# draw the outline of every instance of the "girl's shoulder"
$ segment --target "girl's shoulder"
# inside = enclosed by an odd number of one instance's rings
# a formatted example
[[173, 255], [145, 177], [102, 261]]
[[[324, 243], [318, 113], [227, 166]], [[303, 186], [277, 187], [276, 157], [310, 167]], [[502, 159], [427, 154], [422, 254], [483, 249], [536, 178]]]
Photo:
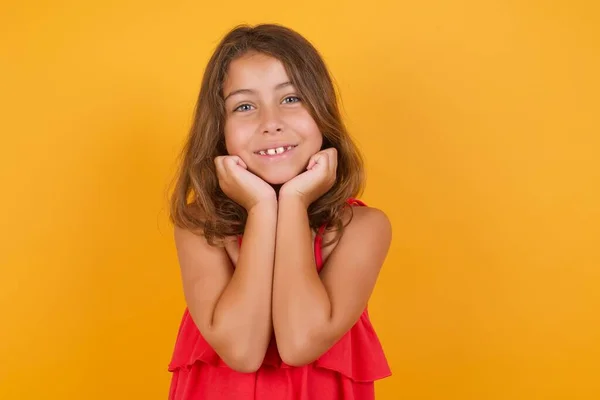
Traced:
[[342, 233], [337, 240], [333, 241], [338, 233], [332, 229], [326, 229], [323, 233], [323, 243], [329, 243], [329, 246], [323, 246], [322, 253], [323, 262], [325, 262], [331, 253], [343, 242], [350, 242], [354, 246], [360, 247], [365, 241], [361, 240], [365, 235], [376, 236], [380, 240], [385, 242], [391, 240], [391, 224], [387, 215], [383, 210], [369, 206], [359, 200], [353, 199], [349, 199], [347, 204], [351, 205], [342, 216], [342, 222], [345, 227]]
[[359, 207], [356, 206], [352, 207], [353, 215], [349, 225], [353, 223], [356, 225], [360, 225], [363, 228], [367, 228], [372, 226], [376, 226], [382, 223], [389, 222], [389, 219], [386, 213], [381, 209], [369, 206], [361, 206]]
[[342, 216], [342, 222], [345, 227], [344, 232], [348, 229], [355, 231], [364, 231], [371, 232], [375, 229], [382, 228], [386, 228], [390, 225], [390, 221], [386, 213], [382, 210], [375, 207], [369, 206], [360, 200], [356, 199], [350, 199], [346, 201], [350, 207], [346, 207], [346, 211]]

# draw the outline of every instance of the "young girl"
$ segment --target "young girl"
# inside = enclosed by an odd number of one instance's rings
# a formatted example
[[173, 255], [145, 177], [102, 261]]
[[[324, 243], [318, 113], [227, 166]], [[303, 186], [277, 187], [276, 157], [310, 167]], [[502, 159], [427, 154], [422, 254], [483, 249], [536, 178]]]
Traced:
[[325, 64], [315, 48], [298, 33], [277, 25], [239, 26], [226, 35], [208, 62], [198, 99], [194, 123], [184, 150], [181, 169], [172, 200], [171, 218], [175, 226], [175, 238], [187, 308], [183, 316], [169, 370], [173, 373], [169, 399], [242, 400], [374, 399], [374, 381], [390, 375], [388, 364], [365, 310], [390, 244], [391, 228], [385, 213], [354, 199], [363, 188], [363, 163], [341, 120], [333, 85]]

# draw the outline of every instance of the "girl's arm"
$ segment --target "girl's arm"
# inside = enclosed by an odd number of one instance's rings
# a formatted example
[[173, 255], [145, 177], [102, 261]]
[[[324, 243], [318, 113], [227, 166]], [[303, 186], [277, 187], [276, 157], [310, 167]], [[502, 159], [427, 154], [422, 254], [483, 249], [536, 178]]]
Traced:
[[277, 228], [273, 296], [273, 322], [280, 355], [285, 363], [295, 366], [305, 365], [317, 359], [342, 337], [356, 322], [366, 307], [391, 242], [391, 228], [388, 217], [379, 209], [356, 206], [352, 220], [347, 227], [319, 276], [316, 270], [311, 233], [306, 204], [300, 197], [292, 195], [284, 196], [280, 194]]
[[190, 314], [203, 336], [225, 363], [235, 370], [242, 372], [256, 371], [261, 365], [269, 342], [272, 329], [271, 301], [277, 209], [276, 199], [272, 201], [262, 202], [249, 211], [244, 237], [235, 270], [224, 248], [213, 247], [207, 243], [206, 239], [181, 228], [175, 227], [175, 239], [181, 272], [185, 297]]

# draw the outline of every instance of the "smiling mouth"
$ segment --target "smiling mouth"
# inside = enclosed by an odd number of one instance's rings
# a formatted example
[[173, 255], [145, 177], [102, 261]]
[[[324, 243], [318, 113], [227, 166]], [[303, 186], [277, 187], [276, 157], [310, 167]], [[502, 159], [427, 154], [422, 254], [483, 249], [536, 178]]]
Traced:
[[263, 156], [274, 156], [286, 153], [296, 147], [298, 146], [296, 145], [290, 145], [288, 146], [282, 146], [274, 148], [266, 149], [255, 152], [255, 154], [257, 154]]

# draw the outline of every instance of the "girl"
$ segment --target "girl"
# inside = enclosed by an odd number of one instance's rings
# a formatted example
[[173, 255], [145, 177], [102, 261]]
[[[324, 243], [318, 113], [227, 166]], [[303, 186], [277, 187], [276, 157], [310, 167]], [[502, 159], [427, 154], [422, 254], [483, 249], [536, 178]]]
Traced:
[[354, 198], [363, 188], [363, 163], [341, 120], [333, 85], [325, 64], [315, 48], [298, 33], [277, 25], [239, 26], [224, 37], [208, 63], [202, 83], [193, 125], [183, 153], [181, 169], [172, 199], [171, 219], [175, 226], [175, 239], [187, 308], [183, 316], [169, 370], [173, 373], [169, 399], [173, 400], [274, 399], [278, 400], [335, 399], [374, 399], [374, 381], [390, 375], [389, 367], [365, 309], [391, 242], [391, 227], [384, 212], [366, 206]]

